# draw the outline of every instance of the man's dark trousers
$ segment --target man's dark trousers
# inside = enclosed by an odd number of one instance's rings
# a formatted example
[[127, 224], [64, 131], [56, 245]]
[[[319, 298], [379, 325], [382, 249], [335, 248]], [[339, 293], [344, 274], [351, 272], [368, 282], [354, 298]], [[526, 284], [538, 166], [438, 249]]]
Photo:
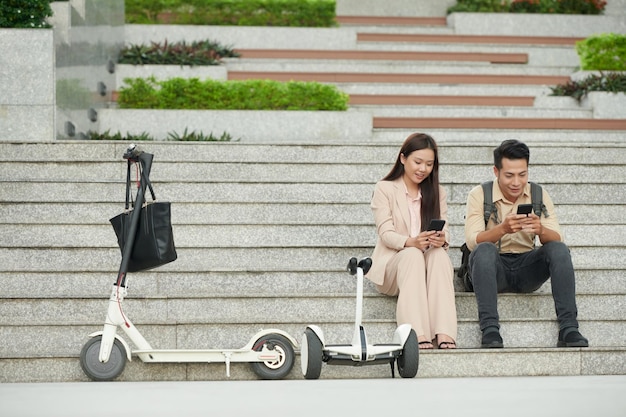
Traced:
[[531, 251], [521, 254], [500, 254], [497, 246], [492, 243], [484, 242], [479, 244], [470, 254], [469, 263], [469, 272], [477, 300], [479, 321], [481, 331], [488, 327], [493, 326], [499, 328], [499, 317], [497, 309], [497, 294], [502, 292], [529, 293], [536, 290], [551, 277], [551, 285], [557, 318], [560, 330], [572, 327], [578, 328], [577, 311], [575, 296], [575, 276], [570, 253], [568, 248], [563, 242], [549, 242]]

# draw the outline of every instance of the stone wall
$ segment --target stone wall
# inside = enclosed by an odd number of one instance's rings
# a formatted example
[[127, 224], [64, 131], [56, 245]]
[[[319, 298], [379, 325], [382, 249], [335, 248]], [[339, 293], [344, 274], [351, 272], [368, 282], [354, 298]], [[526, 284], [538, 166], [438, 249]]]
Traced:
[[50, 140], [54, 138], [55, 91], [53, 33], [51, 29], [0, 29], [0, 140]]

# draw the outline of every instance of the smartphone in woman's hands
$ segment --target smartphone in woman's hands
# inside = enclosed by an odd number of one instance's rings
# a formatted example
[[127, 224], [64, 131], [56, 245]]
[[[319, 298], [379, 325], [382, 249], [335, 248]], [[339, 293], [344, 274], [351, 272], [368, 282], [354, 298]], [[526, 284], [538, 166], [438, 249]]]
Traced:
[[445, 220], [437, 219], [432, 219], [429, 224], [427, 231], [441, 231], [443, 228], [445, 224]]

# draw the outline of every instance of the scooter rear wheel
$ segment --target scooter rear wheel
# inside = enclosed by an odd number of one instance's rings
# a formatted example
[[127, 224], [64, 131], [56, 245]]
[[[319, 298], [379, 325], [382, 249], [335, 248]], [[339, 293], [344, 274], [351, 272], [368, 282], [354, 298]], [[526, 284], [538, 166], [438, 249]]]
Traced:
[[309, 328], [307, 328], [302, 336], [301, 349], [301, 364], [302, 372], [306, 380], [307, 379], [317, 379], [320, 377], [323, 360], [323, 346], [321, 341], [315, 332]]
[[403, 347], [401, 355], [397, 359], [397, 366], [399, 375], [404, 378], [412, 378], [417, 375], [419, 364], [419, 345], [415, 331], [412, 328]]
[[290, 341], [280, 334], [271, 333], [263, 336], [254, 343], [254, 350], [261, 350], [266, 343], [270, 349], [276, 350], [279, 354], [279, 359], [276, 361], [252, 362], [251, 365], [252, 369], [259, 378], [267, 380], [274, 380], [281, 379], [287, 376], [293, 367], [295, 359], [295, 354]]
[[108, 361], [104, 363], [100, 362], [99, 357], [100, 348], [102, 339], [101, 334], [90, 339], [83, 347], [80, 354], [80, 365], [86, 375], [94, 381], [111, 381], [118, 377], [124, 370], [127, 358], [126, 350], [121, 342], [117, 339], [114, 340], [110, 356]]

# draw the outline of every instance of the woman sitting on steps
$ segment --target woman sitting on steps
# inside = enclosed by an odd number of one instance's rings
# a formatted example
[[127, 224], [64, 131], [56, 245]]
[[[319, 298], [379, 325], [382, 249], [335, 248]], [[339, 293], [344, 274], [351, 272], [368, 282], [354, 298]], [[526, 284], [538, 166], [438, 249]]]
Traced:
[[435, 344], [441, 349], [456, 348], [457, 320], [453, 282], [453, 267], [447, 252], [449, 237], [447, 221], [442, 231], [427, 230], [431, 219], [447, 220], [447, 194], [439, 182], [438, 169], [439, 165], [437, 145], [431, 136], [421, 133], [414, 133], [406, 139], [390, 172], [376, 184], [371, 202], [378, 238], [372, 257], [373, 265], [367, 276], [374, 284], [379, 292], [391, 296], [397, 296], [396, 320], [398, 325], [408, 323], [417, 332], [420, 349], [433, 349]]

